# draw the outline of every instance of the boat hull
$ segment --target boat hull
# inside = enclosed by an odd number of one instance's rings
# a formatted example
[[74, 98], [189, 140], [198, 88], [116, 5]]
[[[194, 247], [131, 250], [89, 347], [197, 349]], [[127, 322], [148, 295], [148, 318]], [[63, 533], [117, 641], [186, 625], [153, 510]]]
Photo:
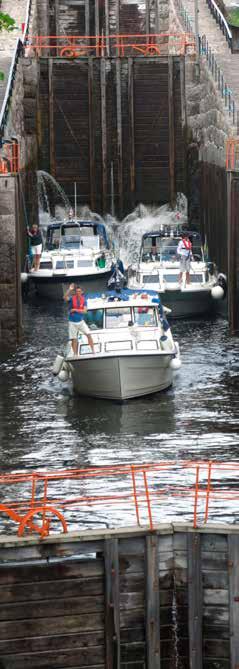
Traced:
[[102, 272], [92, 275], [81, 276], [77, 275], [70, 276], [62, 276], [56, 275], [52, 277], [35, 277], [33, 273], [29, 275], [29, 281], [31, 285], [33, 285], [38, 294], [43, 297], [54, 300], [61, 300], [70, 284], [75, 283], [79, 284], [82, 289], [87, 292], [93, 292], [102, 290], [107, 288], [107, 283], [111, 273], [108, 269], [108, 271]]
[[120, 356], [104, 357], [83, 359], [83, 357], [69, 361], [72, 376], [73, 386], [76, 393], [87, 396], [120, 401], [156, 393], [171, 386], [173, 374], [170, 366], [170, 362], [172, 355], [163, 354], [157, 355], [128, 356], [124, 355]]
[[213, 300], [210, 290], [192, 291], [187, 289], [183, 291], [179, 290], [167, 290], [163, 293], [159, 293], [161, 300], [164, 305], [172, 310], [172, 318], [178, 318], [193, 317], [211, 314], [213, 314]]

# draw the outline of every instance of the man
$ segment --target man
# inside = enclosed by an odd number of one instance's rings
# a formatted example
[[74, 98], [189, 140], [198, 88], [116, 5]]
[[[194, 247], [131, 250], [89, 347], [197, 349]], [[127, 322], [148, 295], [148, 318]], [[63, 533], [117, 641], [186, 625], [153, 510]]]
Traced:
[[91, 349], [92, 353], [94, 353], [94, 343], [91, 335], [90, 330], [84, 319], [84, 315], [87, 311], [87, 302], [85, 297], [84, 297], [82, 289], [74, 284], [71, 284], [69, 288], [66, 292], [64, 296], [64, 300], [68, 303], [69, 309], [69, 339], [71, 342], [72, 348], [74, 355], [78, 355], [78, 333], [85, 334], [87, 337], [89, 345]]
[[186, 283], [189, 284], [190, 282], [190, 263], [192, 256], [192, 245], [187, 233], [182, 233], [182, 238], [179, 242], [177, 249], [177, 254], [180, 258], [180, 264], [179, 283], [183, 282], [182, 281], [182, 276], [185, 271], [186, 273]]

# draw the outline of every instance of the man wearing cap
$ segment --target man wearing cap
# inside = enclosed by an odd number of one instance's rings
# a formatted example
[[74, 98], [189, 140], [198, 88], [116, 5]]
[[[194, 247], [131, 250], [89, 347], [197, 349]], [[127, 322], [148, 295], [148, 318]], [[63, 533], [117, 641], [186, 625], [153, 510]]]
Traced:
[[64, 300], [68, 303], [69, 311], [69, 339], [71, 342], [72, 348], [74, 355], [78, 355], [78, 332], [87, 336], [89, 346], [90, 346], [92, 353], [94, 353], [94, 344], [93, 339], [90, 333], [90, 329], [84, 319], [84, 315], [87, 311], [87, 301], [83, 294], [82, 289], [74, 284], [71, 284], [69, 288], [66, 292], [64, 296]]

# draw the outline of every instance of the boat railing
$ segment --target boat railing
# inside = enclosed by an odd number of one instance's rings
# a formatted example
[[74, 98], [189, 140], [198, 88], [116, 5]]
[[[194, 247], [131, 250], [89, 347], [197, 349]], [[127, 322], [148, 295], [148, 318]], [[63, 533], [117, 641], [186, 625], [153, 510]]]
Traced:
[[14, 530], [13, 521], [20, 537], [25, 533], [33, 533], [44, 539], [52, 532], [56, 534], [87, 525], [88, 521], [91, 528], [101, 522], [112, 528], [125, 526], [136, 525], [154, 529], [164, 518], [179, 519], [186, 518], [192, 522], [195, 529], [209, 522], [212, 531], [212, 522], [218, 523], [218, 511], [232, 524], [238, 516], [239, 502], [239, 465], [237, 461], [224, 462], [210, 461], [169, 461], [151, 463], [133, 463], [85, 468], [48, 471], [47, 467], [42, 471], [4, 473], [0, 475], [1, 500], [0, 511], [4, 516], [4, 532], [8, 521], [10, 531]]

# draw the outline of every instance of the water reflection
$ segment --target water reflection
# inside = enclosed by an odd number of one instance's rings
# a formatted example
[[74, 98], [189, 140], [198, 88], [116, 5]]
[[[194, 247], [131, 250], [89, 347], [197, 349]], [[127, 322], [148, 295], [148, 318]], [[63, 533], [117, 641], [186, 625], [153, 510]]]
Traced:
[[[64, 345], [67, 335], [67, 319], [64, 305], [58, 304], [54, 306], [38, 302], [25, 305], [25, 341], [15, 354], [0, 362], [1, 381], [0, 406], [1, 470], [84, 467], [96, 465], [155, 461], [208, 459], [229, 461], [238, 459], [239, 357], [239, 340], [229, 336], [227, 323], [223, 320], [176, 322], [173, 326], [174, 334], [180, 344], [184, 364], [175, 377], [174, 386], [166, 392], [122, 404], [76, 397], [68, 384], [62, 384], [51, 375], [51, 366], [56, 354]], [[176, 468], [172, 481], [179, 481], [180, 475]], [[177, 506], [177, 514], [184, 513], [182, 503]]]

